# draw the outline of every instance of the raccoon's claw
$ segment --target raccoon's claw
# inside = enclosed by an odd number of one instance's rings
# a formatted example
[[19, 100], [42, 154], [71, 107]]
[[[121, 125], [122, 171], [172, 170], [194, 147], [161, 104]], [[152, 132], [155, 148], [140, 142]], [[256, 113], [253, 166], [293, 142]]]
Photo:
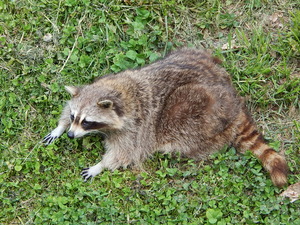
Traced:
[[83, 177], [85, 183], [88, 179], [89, 179], [96, 176], [98, 174], [102, 171], [103, 167], [101, 162], [89, 168], [84, 168], [81, 173], [82, 178]]
[[42, 141], [42, 143], [45, 143], [45, 145], [49, 145], [50, 144], [56, 139], [61, 136], [65, 129], [65, 127], [61, 126], [59, 126], [56, 128], [51, 132], [47, 135], [46, 135]]
[[43, 144], [48, 145], [52, 143], [53, 142], [55, 142], [53, 141], [59, 137], [60, 136], [54, 135], [51, 133], [53, 132], [50, 133], [44, 137], [44, 140], [43, 138], [42, 143], [45, 143]]
[[94, 176], [89, 172], [90, 168], [84, 168], [81, 173], [80, 175], [83, 177], [85, 183], [86, 182], [88, 182], [86, 181]]
[[51, 144], [54, 140], [58, 138], [58, 136], [52, 136], [52, 133], [50, 133], [44, 137], [42, 141], [42, 144], [43, 142], [46, 146], [47, 145]]

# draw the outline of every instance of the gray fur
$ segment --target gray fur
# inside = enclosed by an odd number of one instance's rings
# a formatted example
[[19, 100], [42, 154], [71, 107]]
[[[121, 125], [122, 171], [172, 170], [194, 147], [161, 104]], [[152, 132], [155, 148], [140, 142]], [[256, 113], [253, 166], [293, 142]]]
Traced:
[[[106, 168], [113, 170], [133, 164], [139, 164], [150, 155], [156, 151], [171, 152], [179, 151], [186, 156], [198, 159], [203, 159], [213, 152], [217, 151], [225, 145], [233, 145], [242, 151], [249, 149], [264, 162], [263, 152], [269, 148], [256, 130], [255, 126], [245, 107], [242, 99], [237, 94], [232, 85], [230, 77], [223, 68], [219, 67], [219, 61], [203, 51], [192, 49], [181, 49], [161, 60], [140, 69], [129, 70], [113, 75], [109, 75], [98, 79], [92, 84], [80, 87], [66, 87], [73, 97], [66, 105], [57, 128], [45, 138], [45, 143], [49, 144], [56, 138], [61, 135], [62, 131], [70, 127], [68, 134], [71, 138], [83, 136], [91, 132], [101, 132], [107, 137], [104, 141], [106, 152], [101, 162], [94, 166], [83, 170], [82, 175], [85, 180], [96, 175]], [[268, 160], [265, 166], [271, 174], [273, 168]], [[276, 153], [271, 152], [277, 157], [285, 162], [283, 158]], [[72, 113], [73, 121], [69, 118]]]

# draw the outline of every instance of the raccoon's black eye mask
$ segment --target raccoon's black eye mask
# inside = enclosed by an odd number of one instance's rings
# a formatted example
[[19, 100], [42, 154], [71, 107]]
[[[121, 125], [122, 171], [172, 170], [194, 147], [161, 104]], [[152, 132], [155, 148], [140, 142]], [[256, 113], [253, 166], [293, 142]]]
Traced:
[[82, 122], [82, 128], [85, 130], [95, 130], [100, 129], [108, 125], [105, 123], [90, 121], [86, 121], [85, 118]]

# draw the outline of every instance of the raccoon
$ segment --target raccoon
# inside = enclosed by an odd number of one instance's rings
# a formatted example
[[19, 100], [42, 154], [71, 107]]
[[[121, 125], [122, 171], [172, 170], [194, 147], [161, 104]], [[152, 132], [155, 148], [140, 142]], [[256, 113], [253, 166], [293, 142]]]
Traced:
[[200, 160], [219, 150], [225, 145], [232, 146], [242, 153], [249, 149], [261, 161], [265, 169], [269, 172], [274, 185], [281, 187], [287, 183], [288, 167], [285, 158], [269, 146], [257, 128], [247, 109], [243, 100], [237, 93], [232, 84], [231, 79], [227, 72], [219, 66], [220, 61], [203, 50], [183, 48], [172, 53], [166, 57], [147, 66], [138, 69], [128, 70], [98, 78], [92, 84], [78, 87], [74, 86], [66, 86], [66, 90], [72, 95], [72, 99], [68, 101], [63, 111], [57, 127], [42, 140], [47, 146], [60, 136], [68, 128], [67, 136], [72, 139], [81, 137], [91, 133], [100, 133], [105, 135], [104, 143], [106, 151], [99, 163], [89, 168], [84, 168], [81, 174], [85, 181], [97, 175], [104, 169], [114, 170], [121, 167], [125, 168], [130, 165], [140, 165], [145, 159], [156, 151], [167, 153], [179, 152], [185, 156]]

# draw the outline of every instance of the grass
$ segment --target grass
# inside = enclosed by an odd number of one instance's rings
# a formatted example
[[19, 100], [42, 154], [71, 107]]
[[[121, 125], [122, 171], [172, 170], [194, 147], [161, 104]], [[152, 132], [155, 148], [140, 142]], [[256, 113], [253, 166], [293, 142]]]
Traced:
[[63, 89], [63, 85], [89, 83], [96, 77], [109, 73], [145, 65], [164, 55], [172, 49], [182, 46], [206, 47], [223, 60], [223, 65], [231, 75], [236, 88], [245, 98], [259, 126], [273, 147], [286, 155], [291, 171], [289, 183], [299, 182], [300, 117], [299, 113], [300, 77], [299, 61], [300, 53], [300, 2], [283, 0], [277, 1], [264, 0], [232, 1], [168, 1], [164, 0], [146, 1], [105, 1], [76, 0], [11, 1], [5, 0], [0, 3], [0, 80], [1, 84], [0, 107], [1, 124], [0, 161], [0, 223], [7, 224], [241, 224], [299, 224], [299, 202], [292, 203], [277, 196], [282, 190], [275, 188], [258, 161], [251, 154], [239, 155], [231, 147], [203, 162], [196, 162], [184, 158], [158, 154], [146, 161], [142, 170], [133, 169], [119, 170], [113, 172], [105, 171], [91, 182], [83, 183], [79, 174], [82, 168], [93, 164], [100, 159], [99, 154], [104, 152], [100, 142], [94, 137], [71, 141], [64, 136], [58, 141], [47, 147], [40, 144], [41, 138], [54, 128], [64, 103], [69, 97]]

